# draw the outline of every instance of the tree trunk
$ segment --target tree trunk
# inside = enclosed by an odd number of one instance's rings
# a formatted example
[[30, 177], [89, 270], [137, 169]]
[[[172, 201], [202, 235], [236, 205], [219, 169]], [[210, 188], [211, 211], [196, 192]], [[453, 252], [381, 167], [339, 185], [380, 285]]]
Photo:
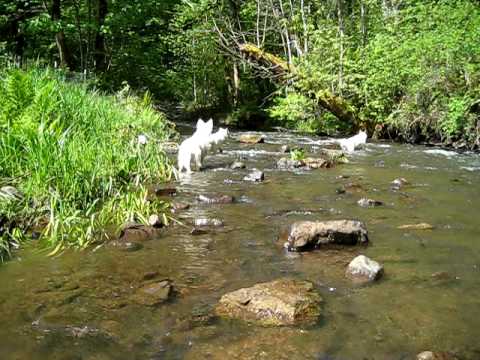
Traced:
[[[65, 34], [60, 26], [60, 30], [56, 33], [55, 37], [56, 43], [58, 49], [60, 60], [60, 67], [72, 68], [71, 55], [66, 44]], [[53, 0], [51, 14], [52, 20], [55, 22], [61, 22], [61, 0]]]
[[338, 24], [339, 40], [340, 38], [339, 45], [339, 58], [338, 81], [338, 90], [341, 95], [343, 87], [344, 67], [344, 37], [345, 31], [344, 27], [343, 0], [337, 0], [337, 6]]
[[233, 92], [233, 100], [234, 106], [237, 106], [238, 102], [240, 86], [240, 81], [238, 67], [237, 61], [236, 63], [234, 60], [233, 65], [233, 87], [234, 85]]
[[303, 46], [304, 44], [303, 50], [304, 54], [307, 54], [308, 52], [308, 30], [306, 16], [305, 11], [304, 0], [301, 0], [300, 4], [301, 14], [303, 29], [303, 38], [304, 36], [303, 42]]
[[366, 8], [364, 0], [360, 0], [360, 17], [362, 40], [362, 46], [365, 47], [367, 42], [367, 17]]
[[97, 30], [95, 40], [95, 67], [97, 72], [102, 72], [106, 70], [107, 58], [107, 53], [106, 48], [105, 37], [102, 31], [102, 28], [105, 22], [105, 19], [108, 13], [108, 5], [107, 0], [98, 0], [97, 5]]
[[83, 42], [84, 44], [82, 28], [81, 26], [80, 9], [79, 3], [76, 2], [78, 1], [74, 1], [73, 4], [75, 11], [75, 17], [79, 44], [80, 58], [80, 68], [82, 72], [86, 68], [85, 65], [85, 58], [83, 48]]

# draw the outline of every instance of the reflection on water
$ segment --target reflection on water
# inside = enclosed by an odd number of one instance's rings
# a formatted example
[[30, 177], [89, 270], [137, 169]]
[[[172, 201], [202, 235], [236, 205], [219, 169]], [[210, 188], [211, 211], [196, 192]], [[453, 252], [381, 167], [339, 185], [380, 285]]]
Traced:
[[[280, 145], [303, 146], [312, 155], [328, 141], [283, 133], [266, 133], [265, 144], [247, 145], [238, 143], [233, 139], [224, 145], [224, 153], [206, 158], [206, 171], [182, 178], [176, 185], [179, 194], [175, 200], [190, 203], [191, 207], [179, 214], [179, 222], [156, 239], [146, 241], [141, 251], [129, 252], [105, 247], [95, 251], [73, 252], [51, 259], [34, 249], [23, 249], [14, 260], [0, 267], [0, 359], [359, 359], [410, 359], [418, 352], [430, 349], [456, 352], [468, 359], [480, 359], [479, 335], [480, 303], [480, 244], [478, 216], [480, 187], [479, 157], [475, 154], [458, 154], [408, 145], [371, 144], [351, 156], [350, 163], [331, 169], [289, 172], [274, 169], [280, 155]], [[316, 326], [305, 328], [265, 328], [213, 318], [211, 308], [225, 292], [284, 276], [314, 281], [325, 300], [324, 316]], [[299, 219], [355, 218], [366, 222], [372, 244], [368, 248], [321, 251], [290, 254], [274, 243], [281, 227]], [[379, 283], [363, 287], [353, 286], [344, 276], [345, 265], [360, 252], [384, 264], [386, 275]], [[157, 307], [142, 306], [133, 300], [138, 289], [147, 282], [170, 278], [175, 286], [175, 298]], [[196, 217], [215, 217], [224, 220], [225, 226], [200, 235], [190, 235], [191, 220]], [[230, 194], [238, 200], [234, 204], [212, 205], [198, 203], [195, 199], [200, 194]], [[266, 182], [259, 184], [242, 182], [243, 176], [253, 167], [266, 171]], [[364, 196], [383, 201], [384, 207], [362, 209], [355, 203]], [[432, 224], [435, 228], [430, 231], [400, 230], [397, 226], [421, 222]], [[398, 190], [391, 190], [391, 180], [405, 177], [410, 184]], [[246, 170], [229, 170], [229, 164], [240, 159], [248, 165]]]

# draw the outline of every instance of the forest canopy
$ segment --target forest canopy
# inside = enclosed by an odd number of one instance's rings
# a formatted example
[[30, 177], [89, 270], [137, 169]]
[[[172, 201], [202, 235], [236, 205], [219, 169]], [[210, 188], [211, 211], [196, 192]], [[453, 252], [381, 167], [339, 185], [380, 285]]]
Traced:
[[[311, 132], [332, 134], [338, 131], [350, 131], [359, 126], [366, 126], [377, 135], [412, 141], [440, 141], [461, 146], [479, 146], [480, 76], [480, 16], [478, 3], [470, 0], [430, 1], [406, 0], [161, 0], [128, 1], [123, 0], [4, 0], [0, 6], [0, 46], [3, 63], [27, 64], [33, 60], [65, 68], [94, 80], [96, 85], [107, 90], [118, 90], [126, 84], [139, 91], [149, 90], [156, 101], [165, 101], [179, 105], [186, 112], [223, 112], [229, 122], [243, 126], [256, 126], [265, 122]], [[254, 46], [271, 59], [277, 59], [296, 72], [286, 75], [270, 62], [247, 55], [243, 50], [247, 44]]]

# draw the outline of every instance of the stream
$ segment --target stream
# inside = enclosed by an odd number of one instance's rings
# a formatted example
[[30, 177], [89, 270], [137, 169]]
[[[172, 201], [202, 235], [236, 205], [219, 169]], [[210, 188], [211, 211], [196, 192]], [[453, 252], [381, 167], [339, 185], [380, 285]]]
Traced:
[[[327, 169], [286, 171], [275, 168], [276, 161], [282, 157], [281, 146], [302, 147], [313, 157], [326, 143], [323, 139], [284, 132], [263, 132], [265, 143], [251, 145], [237, 142], [238, 131], [223, 145], [224, 152], [206, 157], [205, 170], [174, 183], [178, 193], [170, 200], [190, 204], [190, 208], [174, 214], [179, 223], [162, 230], [158, 237], [141, 242], [142, 248], [131, 251], [106, 246], [81, 252], [68, 251], [57, 257], [50, 257], [32, 245], [18, 251], [13, 259], [0, 267], [0, 359], [76, 359], [80, 360], [135, 359], [297, 359], [347, 360], [366, 359], [414, 359], [417, 353], [425, 350], [454, 352], [465, 359], [480, 359], [480, 156], [473, 153], [458, 154], [452, 151], [393, 143], [371, 143], [348, 157], [351, 162]], [[224, 293], [283, 277], [312, 281], [324, 300], [320, 322], [309, 326], [266, 327], [213, 316], [213, 308]], [[287, 225], [299, 220], [329, 220], [334, 219], [359, 219], [367, 224], [370, 246], [318, 250], [300, 253], [288, 252], [277, 244], [278, 233]], [[360, 286], [345, 277], [345, 267], [357, 254], [364, 254], [384, 265], [386, 275], [376, 283]], [[169, 301], [150, 307], [135, 300], [136, 291], [147, 283], [169, 278], [175, 291]], [[190, 233], [192, 219], [206, 217], [222, 219], [225, 225], [196, 235]], [[204, 204], [195, 200], [199, 194], [228, 194], [237, 200], [230, 204]], [[253, 167], [265, 172], [265, 181], [258, 183], [241, 181]], [[381, 200], [384, 206], [363, 209], [356, 202], [363, 197]], [[433, 230], [398, 229], [402, 224], [431, 223]], [[398, 190], [391, 189], [391, 181], [404, 177], [410, 183]], [[237, 160], [243, 161], [248, 169], [231, 170], [229, 165]], [[193, 130], [184, 126], [185, 134]]]

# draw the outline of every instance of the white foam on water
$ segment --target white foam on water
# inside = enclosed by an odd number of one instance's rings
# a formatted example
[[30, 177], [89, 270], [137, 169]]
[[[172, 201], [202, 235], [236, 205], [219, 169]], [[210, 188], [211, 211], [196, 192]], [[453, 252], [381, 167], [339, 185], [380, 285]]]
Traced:
[[441, 155], [449, 157], [460, 155], [457, 152], [440, 149], [428, 149], [430, 150], [425, 150], [424, 153], [429, 154], [437, 155]]
[[243, 155], [251, 157], [260, 156], [275, 156], [282, 155], [282, 153], [263, 150], [255, 150], [251, 149], [253, 150], [227, 150], [223, 152], [226, 154], [232, 154]]
[[418, 166], [405, 163], [401, 163], [400, 166], [402, 168], [410, 169], [414, 169], [418, 168]]
[[480, 171], [480, 166], [464, 166], [460, 167], [461, 169], [466, 170], [470, 172], [473, 172]]

